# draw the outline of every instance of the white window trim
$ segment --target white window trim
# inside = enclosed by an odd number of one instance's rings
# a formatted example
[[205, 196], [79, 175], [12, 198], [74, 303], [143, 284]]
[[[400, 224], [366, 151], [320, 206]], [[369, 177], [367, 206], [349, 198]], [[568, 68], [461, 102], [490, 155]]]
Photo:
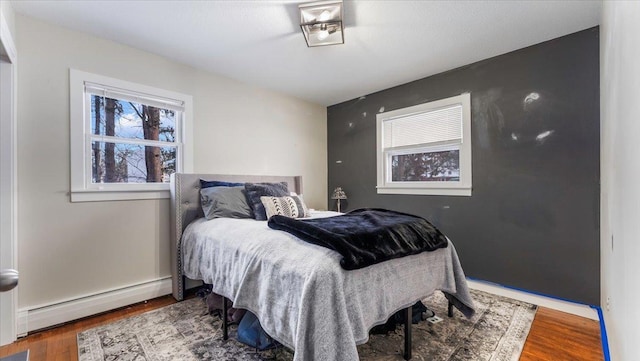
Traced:
[[177, 172], [193, 172], [193, 103], [192, 96], [126, 81], [81, 71], [74, 69], [70, 69], [70, 137], [71, 159], [71, 202], [147, 199], [161, 199], [170, 197], [169, 184], [148, 183], [136, 184], [108, 184], [92, 185], [91, 180], [87, 178], [87, 158], [89, 154], [86, 139], [88, 122], [85, 121], [85, 82], [100, 84], [107, 86], [183, 101], [185, 106], [180, 126], [182, 163]]
[[[376, 146], [377, 158], [377, 194], [405, 194], [428, 195], [471, 196], [472, 192], [471, 123], [470, 93], [463, 93], [461, 95], [382, 113], [377, 114], [376, 134], [377, 138]], [[458, 104], [462, 104], [462, 115], [463, 121], [462, 138], [460, 149], [460, 182], [392, 182], [387, 178], [390, 173], [390, 166], [383, 149], [383, 122], [388, 119], [420, 112], [430, 111]]]

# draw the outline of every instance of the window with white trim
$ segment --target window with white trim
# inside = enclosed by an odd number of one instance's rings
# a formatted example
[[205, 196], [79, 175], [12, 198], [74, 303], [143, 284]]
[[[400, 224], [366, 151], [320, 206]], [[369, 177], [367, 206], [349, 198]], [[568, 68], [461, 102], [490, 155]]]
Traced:
[[382, 113], [377, 114], [377, 192], [391, 194], [416, 194], [439, 195], [470, 196], [472, 186], [470, 93], [465, 93], [458, 96]]
[[191, 154], [186, 130], [192, 107], [191, 96], [70, 69], [71, 148], [71, 169], [72, 173], [71, 196], [72, 201], [169, 198], [169, 178], [172, 173], [190, 171], [191, 165]]

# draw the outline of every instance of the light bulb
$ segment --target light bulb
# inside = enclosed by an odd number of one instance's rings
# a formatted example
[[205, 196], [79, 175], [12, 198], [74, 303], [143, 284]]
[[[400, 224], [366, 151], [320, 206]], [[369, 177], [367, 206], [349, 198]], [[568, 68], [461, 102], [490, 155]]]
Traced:
[[331, 13], [327, 10], [323, 10], [319, 17], [319, 21], [327, 21], [331, 19]]
[[329, 31], [327, 30], [322, 30], [318, 32], [317, 35], [318, 40], [325, 40], [329, 35]]

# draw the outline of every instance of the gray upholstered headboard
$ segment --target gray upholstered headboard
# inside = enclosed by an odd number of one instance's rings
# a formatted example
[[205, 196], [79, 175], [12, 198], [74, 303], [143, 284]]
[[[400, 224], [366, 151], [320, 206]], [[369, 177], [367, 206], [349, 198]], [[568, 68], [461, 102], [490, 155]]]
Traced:
[[181, 240], [182, 233], [187, 225], [194, 220], [204, 216], [200, 204], [200, 179], [209, 180], [215, 180], [229, 182], [287, 182], [289, 190], [302, 195], [302, 180], [301, 176], [272, 176], [238, 175], [200, 174], [192, 174], [176, 173], [171, 176], [171, 257], [172, 279], [173, 296], [179, 301], [183, 299], [184, 293], [185, 282], [182, 269]]

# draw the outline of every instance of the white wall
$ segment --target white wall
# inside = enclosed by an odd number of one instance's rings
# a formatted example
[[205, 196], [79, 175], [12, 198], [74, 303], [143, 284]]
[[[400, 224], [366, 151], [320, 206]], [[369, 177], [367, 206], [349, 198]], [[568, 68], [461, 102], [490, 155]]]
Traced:
[[0, 12], [4, 17], [7, 22], [8, 27], [11, 33], [15, 36], [15, 14], [13, 8], [8, 0], [0, 0]]
[[[602, 207], [601, 218], [602, 302], [609, 339], [612, 360], [637, 360], [640, 355], [637, 344], [640, 339], [640, 309], [638, 305], [640, 298], [640, 144], [640, 65], [640, 2], [604, 1], [601, 25], [601, 169], [602, 179], [601, 203]], [[607, 311], [607, 298], [611, 305]]]
[[69, 94], [69, 68], [76, 69], [192, 95], [194, 100], [195, 172], [302, 175], [305, 198], [310, 207], [325, 208], [327, 199], [326, 108], [297, 99], [243, 84], [218, 75], [200, 71], [136, 49], [18, 15], [16, 21], [20, 66], [18, 70], [18, 144], [19, 260], [21, 276], [19, 309], [30, 309], [109, 290], [170, 276], [169, 243], [169, 200], [70, 203]]

